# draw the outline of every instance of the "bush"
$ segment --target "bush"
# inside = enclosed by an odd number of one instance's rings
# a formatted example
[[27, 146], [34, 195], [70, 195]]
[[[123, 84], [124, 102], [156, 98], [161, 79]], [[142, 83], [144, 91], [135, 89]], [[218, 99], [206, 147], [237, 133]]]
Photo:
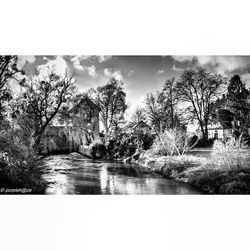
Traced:
[[31, 193], [40, 194], [44, 194], [47, 186], [47, 183], [42, 179], [42, 175], [41, 171], [38, 167], [35, 158], [31, 159], [28, 161], [24, 160], [20, 160], [11, 156], [5, 152], [0, 154], [1, 188], [16, 189], [31, 189]]
[[220, 188], [219, 193], [222, 194], [247, 194], [249, 193], [249, 189], [247, 184], [244, 182], [242, 182], [234, 180], [235, 181], [233, 181], [229, 183], [223, 184]]
[[245, 142], [243, 141], [241, 136], [237, 139], [233, 137], [230, 138], [226, 141], [221, 141], [217, 140], [214, 142], [212, 154], [211, 153], [212, 162], [214, 165], [223, 170], [233, 170], [241, 168], [243, 163], [244, 158], [244, 153], [243, 149], [245, 146]]
[[21, 159], [19, 160], [24, 160], [33, 158], [35, 154], [32, 146], [32, 139], [31, 135], [21, 130], [15, 129], [16, 130], [12, 130], [0, 131], [0, 152], [7, 152], [10, 157]]
[[159, 134], [156, 138], [152, 146], [152, 149], [155, 155], [166, 156], [179, 155], [183, 155], [194, 147], [197, 141], [191, 143], [190, 144], [191, 140], [188, 136], [183, 130], [177, 129], [171, 129]]
[[45, 193], [46, 188], [47, 184], [42, 178], [42, 174], [41, 170], [37, 165], [37, 157], [34, 152], [31, 146], [31, 139], [29, 135], [20, 130], [10, 130], [4, 131], [4, 130], [0, 132], [0, 182], [2, 188], [17, 189], [25, 188], [28, 189], [32, 189], [32, 193]]
[[141, 149], [146, 150], [150, 148], [153, 143], [154, 139], [154, 135], [153, 135], [149, 133], [137, 132], [135, 133], [130, 133], [132, 134], [124, 133], [120, 134], [118, 138], [115, 140], [110, 140], [107, 147], [108, 153], [111, 158], [124, 158], [132, 156], [136, 151], [137, 149]]
[[128, 157], [134, 154], [136, 150], [137, 146], [136, 144], [135, 137], [133, 137], [133, 135], [125, 133], [121, 134], [120, 135], [116, 140], [112, 140], [108, 142], [108, 153], [111, 158], [119, 158]]
[[93, 159], [99, 158], [103, 158], [106, 155], [107, 151], [105, 145], [100, 141], [96, 141], [92, 142], [89, 146], [90, 155], [91, 155]]

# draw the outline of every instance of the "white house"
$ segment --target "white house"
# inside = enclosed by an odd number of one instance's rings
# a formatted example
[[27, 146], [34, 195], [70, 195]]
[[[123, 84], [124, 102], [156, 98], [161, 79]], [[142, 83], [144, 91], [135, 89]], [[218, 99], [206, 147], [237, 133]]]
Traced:
[[211, 139], [222, 139], [227, 138], [231, 136], [233, 132], [232, 126], [231, 126], [228, 124], [221, 122], [215, 122], [217, 123], [212, 123], [208, 125], [208, 138]]

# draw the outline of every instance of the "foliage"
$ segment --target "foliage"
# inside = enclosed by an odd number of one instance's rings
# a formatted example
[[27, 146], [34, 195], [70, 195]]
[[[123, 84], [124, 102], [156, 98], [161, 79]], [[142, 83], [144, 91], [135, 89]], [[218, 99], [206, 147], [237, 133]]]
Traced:
[[52, 72], [48, 72], [48, 76], [44, 76], [42, 80], [37, 76], [22, 84], [22, 91], [19, 97], [15, 102], [12, 107], [13, 112], [12, 116], [17, 121], [21, 128], [32, 133], [34, 138], [34, 147], [38, 148], [42, 135], [46, 128], [50, 123], [56, 116], [61, 108], [63, 103], [67, 102], [67, 99], [71, 97], [74, 92], [74, 83], [73, 76], [69, 77], [67, 75], [63, 77], [62, 77]]
[[165, 132], [160, 133], [156, 138], [153, 145], [152, 146], [152, 150], [155, 155], [164, 156], [168, 156], [179, 155], [179, 156], [183, 155], [194, 147], [197, 142], [192, 142], [192, 144], [190, 143], [191, 141], [187, 134], [182, 130], [174, 128], [175, 129], [170, 129], [165, 131]]
[[147, 118], [147, 114], [145, 109], [140, 107], [137, 107], [131, 118], [130, 123], [129, 121], [128, 127], [132, 127], [136, 125], [141, 121], [145, 121]]
[[219, 193], [224, 194], [249, 194], [250, 191], [248, 186], [246, 182], [242, 181], [233, 180], [233, 181], [224, 184], [220, 186]]
[[157, 96], [155, 96], [151, 93], [152, 94], [147, 94], [145, 101], [146, 107], [147, 112], [149, 120], [150, 120], [151, 125], [155, 131], [160, 131], [162, 126], [163, 119], [161, 109], [160, 103], [157, 100]]
[[0, 152], [4, 152], [8, 153], [9, 156], [17, 158], [22, 160], [27, 159], [33, 158], [34, 154], [31, 141], [32, 140], [31, 135], [20, 129], [9, 129], [0, 133], [0, 139], [1, 143], [0, 144]]
[[212, 104], [218, 97], [222, 92], [222, 87], [224, 83], [224, 79], [219, 75], [208, 72], [205, 68], [200, 67], [195, 69], [188, 69], [183, 72], [180, 79], [177, 83], [176, 89], [180, 99], [190, 105], [186, 110], [191, 115], [190, 119], [196, 119], [199, 123], [203, 138], [207, 141], [208, 135], [208, 124], [210, 116], [212, 112]]
[[89, 146], [90, 155], [91, 155], [93, 159], [99, 158], [103, 158], [106, 155], [107, 151], [105, 145], [100, 141], [96, 141], [92, 142]]
[[41, 170], [38, 168], [37, 163], [35, 159], [29, 159], [29, 161], [25, 160], [21, 160], [15, 157], [9, 155], [9, 154], [5, 152], [0, 154], [0, 169], [1, 175], [0, 175], [2, 187], [8, 189], [30, 189], [32, 194], [41, 194], [45, 193], [46, 188], [47, 184], [42, 178]]
[[91, 99], [101, 108], [100, 115], [100, 119], [103, 123], [105, 131], [106, 140], [110, 139], [122, 120], [125, 112], [127, 108], [126, 99], [126, 94], [124, 91], [122, 82], [115, 79], [116, 78], [111, 78], [107, 84], [103, 86], [96, 89], [92, 89], [89, 93]]
[[169, 128], [173, 128], [178, 126], [179, 121], [177, 111], [177, 105], [179, 101], [178, 94], [177, 96], [176, 83], [175, 78], [173, 78], [166, 80], [166, 82], [164, 84], [163, 89], [159, 96], [160, 100], [160, 102], [162, 102], [165, 107], [165, 109], [169, 115], [170, 117]]
[[232, 113], [234, 114], [235, 118], [241, 122], [241, 127], [244, 130], [240, 129], [239, 133], [240, 132], [241, 133], [248, 128], [246, 123], [248, 120], [248, 115], [250, 110], [250, 106], [247, 100], [249, 95], [249, 91], [246, 89], [245, 84], [243, 84], [241, 80], [239, 75], [234, 75], [231, 79], [228, 86], [227, 102], [227, 106]]
[[12, 96], [12, 92], [8, 84], [11, 79], [15, 80], [19, 82], [22, 80], [18, 78], [18, 74], [24, 74], [24, 71], [18, 67], [18, 57], [16, 56], [0, 56], [0, 120], [3, 120], [6, 110], [8, 102], [11, 100]]
[[222, 170], [232, 170], [241, 168], [243, 164], [244, 156], [244, 150], [243, 150], [246, 145], [245, 141], [242, 139], [242, 135], [237, 139], [234, 137], [229, 138], [227, 141], [221, 141], [217, 140], [214, 142], [212, 154], [211, 155], [212, 161], [216, 167]]
[[111, 140], [109, 141], [107, 149], [110, 157], [113, 158], [120, 158], [129, 157], [133, 155], [136, 151], [138, 149], [148, 150], [152, 144], [154, 140], [154, 136], [153, 135], [149, 133], [137, 132], [138, 133], [133, 133], [127, 134], [129, 133], [124, 133], [120, 134], [118, 138], [115, 140]]
[[21, 188], [32, 189], [32, 193], [45, 193], [46, 183], [42, 179], [42, 175], [40, 170], [37, 165], [37, 158], [33, 150], [30, 146], [30, 137], [21, 130], [13, 131], [9, 130], [1, 133], [0, 138], [1, 143], [0, 146], [0, 172], [1, 184], [3, 188], [8, 188], [12, 189], [17, 188]]
[[145, 100], [147, 116], [151, 123], [151, 125], [157, 134], [158, 133], [163, 131], [166, 129], [170, 129], [176, 127], [181, 127], [182, 125], [180, 121], [179, 113], [177, 111], [178, 98], [176, 88], [176, 82], [174, 78], [167, 80], [164, 85], [162, 90], [156, 93], [156, 95], [150, 94], [147, 95]]

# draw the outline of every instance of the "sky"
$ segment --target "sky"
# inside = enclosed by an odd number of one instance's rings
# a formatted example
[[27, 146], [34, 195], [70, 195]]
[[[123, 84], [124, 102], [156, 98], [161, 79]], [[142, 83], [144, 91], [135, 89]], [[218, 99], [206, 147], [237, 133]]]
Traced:
[[69, 75], [74, 74], [79, 90], [83, 91], [103, 85], [107, 83], [110, 77], [114, 77], [124, 83], [124, 88], [127, 95], [128, 108], [127, 113], [128, 118], [135, 110], [137, 106], [142, 106], [147, 93], [154, 93], [158, 90], [160, 90], [167, 79], [174, 77], [178, 78], [185, 68], [198, 65], [207, 67], [210, 71], [219, 73], [228, 78], [235, 74], [240, 74], [243, 81], [250, 88], [250, 56], [102, 56], [90, 56], [92, 55], [82, 56], [77, 55], [75, 56], [20, 56], [20, 60], [24, 67], [25, 73], [29, 76], [35, 75], [35, 68], [41, 74], [46, 73], [46, 70], [53, 67], [58, 74], [64, 74], [66, 71]]

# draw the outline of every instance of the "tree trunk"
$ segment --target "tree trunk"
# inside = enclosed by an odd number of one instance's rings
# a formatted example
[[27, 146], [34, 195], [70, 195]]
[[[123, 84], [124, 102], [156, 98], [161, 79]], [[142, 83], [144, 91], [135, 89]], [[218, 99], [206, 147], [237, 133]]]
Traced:
[[34, 141], [33, 148], [35, 153], [40, 154], [41, 154], [41, 149], [40, 145], [42, 136], [42, 134], [35, 133], [33, 137], [34, 137]]
[[206, 133], [203, 126], [202, 121], [199, 120], [199, 124], [201, 129], [202, 136], [202, 140], [206, 140], [206, 134], [205, 136]]

